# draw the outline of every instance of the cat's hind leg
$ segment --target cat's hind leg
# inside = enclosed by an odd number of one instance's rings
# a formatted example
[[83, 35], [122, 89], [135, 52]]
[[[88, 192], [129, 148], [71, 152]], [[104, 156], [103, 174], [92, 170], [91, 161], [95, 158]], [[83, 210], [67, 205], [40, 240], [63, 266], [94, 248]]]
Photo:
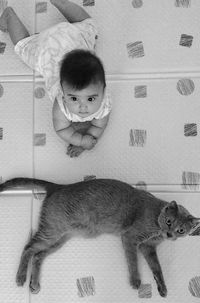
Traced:
[[36, 294], [40, 291], [40, 285], [39, 281], [40, 275], [41, 266], [43, 262], [43, 261], [48, 254], [47, 250], [46, 250], [38, 253], [33, 256], [32, 263], [31, 275], [30, 282], [29, 286], [31, 293]]
[[141, 283], [140, 275], [138, 269], [138, 262], [137, 251], [137, 247], [136, 243], [133, 242], [131, 235], [127, 234], [122, 235], [122, 242], [124, 249], [128, 265], [129, 273], [130, 277], [129, 282], [130, 280], [130, 284], [134, 289], [138, 289], [140, 287]]
[[47, 236], [47, 235], [38, 231], [30, 240], [26, 246], [25, 246], [21, 256], [21, 258], [18, 270], [16, 277], [16, 282], [18, 286], [23, 286], [26, 280], [27, 276], [27, 271], [29, 262], [32, 257], [38, 253], [42, 252], [47, 250], [58, 241], [59, 238], [57, 234], [53, 233], [52, 234]]
[[41, 266], [46, 256], [54, 252], [64, 245], [64, 243], [70, 239], [70, 236], [66, 235], [64, 235], [64, 236], [48, 249], [49, 250], [42, 251], [34, 255], [32, 261], [31, 277], [30, 282], [29, 288], [32, 293], [37, 294], [40, 290], [40, 284], [39, 282], [40, 278]]
[[20, 262], [16, 278], [16, 282], [18, 286], [23, 286], [24, 282], [25, 283], [27, 276], [27, 271], [29, 262], [33, 255], [40, 251], [45, 249], [45, 245], [38, 241], [34, 238], [32, 238], [24, 248], [23, 252], [22, 253]]
[[155, 246], [147, 244], [148, 243], [144, 243], [140, 245], [139, 248], [147, 262], [153, 274], [155, 281], [156, 281], [159, 294], [163, 297], [166, 297], [167, 295], [167, 290], [164, 279], [162, 271], [158, 258]]

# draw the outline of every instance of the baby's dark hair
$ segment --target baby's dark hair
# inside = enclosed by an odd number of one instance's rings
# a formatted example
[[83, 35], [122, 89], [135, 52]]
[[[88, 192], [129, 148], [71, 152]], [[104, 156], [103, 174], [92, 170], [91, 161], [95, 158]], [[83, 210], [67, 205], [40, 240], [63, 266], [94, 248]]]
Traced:
[[93, 53], [87, 50], [79, 49], [68, 52], [61, 63], [60, 74], [60, 84], [66, 83], [76, 90], [80, 90], [85, 88], [92, 83], [96, 83], [101, 82], [105, 89], [106, 84], [105, 79], [105, 74], [103, 65], [100, 59]]

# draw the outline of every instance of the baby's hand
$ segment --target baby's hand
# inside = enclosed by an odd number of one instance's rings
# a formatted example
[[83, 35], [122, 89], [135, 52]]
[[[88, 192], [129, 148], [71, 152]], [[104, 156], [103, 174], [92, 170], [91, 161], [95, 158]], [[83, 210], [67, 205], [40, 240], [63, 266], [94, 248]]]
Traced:
[[96, 140], [93, 136], [89, 135], [85, 135], [85, 137], [84, 135], [81, 142], [81, 146], [85, 149], [89, 150], [93, 148], [96, 144], [97, 142], [97, 138]]

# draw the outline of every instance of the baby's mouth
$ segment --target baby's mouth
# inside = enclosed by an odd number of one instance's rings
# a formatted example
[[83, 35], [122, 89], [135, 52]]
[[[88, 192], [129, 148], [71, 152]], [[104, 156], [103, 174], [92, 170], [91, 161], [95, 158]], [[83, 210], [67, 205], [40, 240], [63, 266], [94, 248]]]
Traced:
[[88, 115], [88, 112], [79, 112], [80, 115]]

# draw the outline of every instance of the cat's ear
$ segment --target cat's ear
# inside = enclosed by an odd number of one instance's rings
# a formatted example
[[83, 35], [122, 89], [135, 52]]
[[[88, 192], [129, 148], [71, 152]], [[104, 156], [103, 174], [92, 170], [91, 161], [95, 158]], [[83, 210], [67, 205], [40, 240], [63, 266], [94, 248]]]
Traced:
[[200, 218], [193, 217], [191, 214], [189, 217], [188, 215], [188, 219], [192, 222], [193, 225], [200, 225]]
[[174, 200], [170, 202], [170, 207], [176, 209], [178, 209], [178, 206], [176, 201]]
[[178, 206], [176, 200], [175, 202], [174, 200], [170, 202], [166, 208], [166, 212], [167, 212], [171, 214], [176, 214], [178, 210]]
[[189, 234], [193, 236], [194, 235], [199, 235], [200, 233], [200, 218], [193, 217], [191, 214], [190, 216], [188, 216], [189, 221], [193, 224], [192, 225], [191, 230]]

